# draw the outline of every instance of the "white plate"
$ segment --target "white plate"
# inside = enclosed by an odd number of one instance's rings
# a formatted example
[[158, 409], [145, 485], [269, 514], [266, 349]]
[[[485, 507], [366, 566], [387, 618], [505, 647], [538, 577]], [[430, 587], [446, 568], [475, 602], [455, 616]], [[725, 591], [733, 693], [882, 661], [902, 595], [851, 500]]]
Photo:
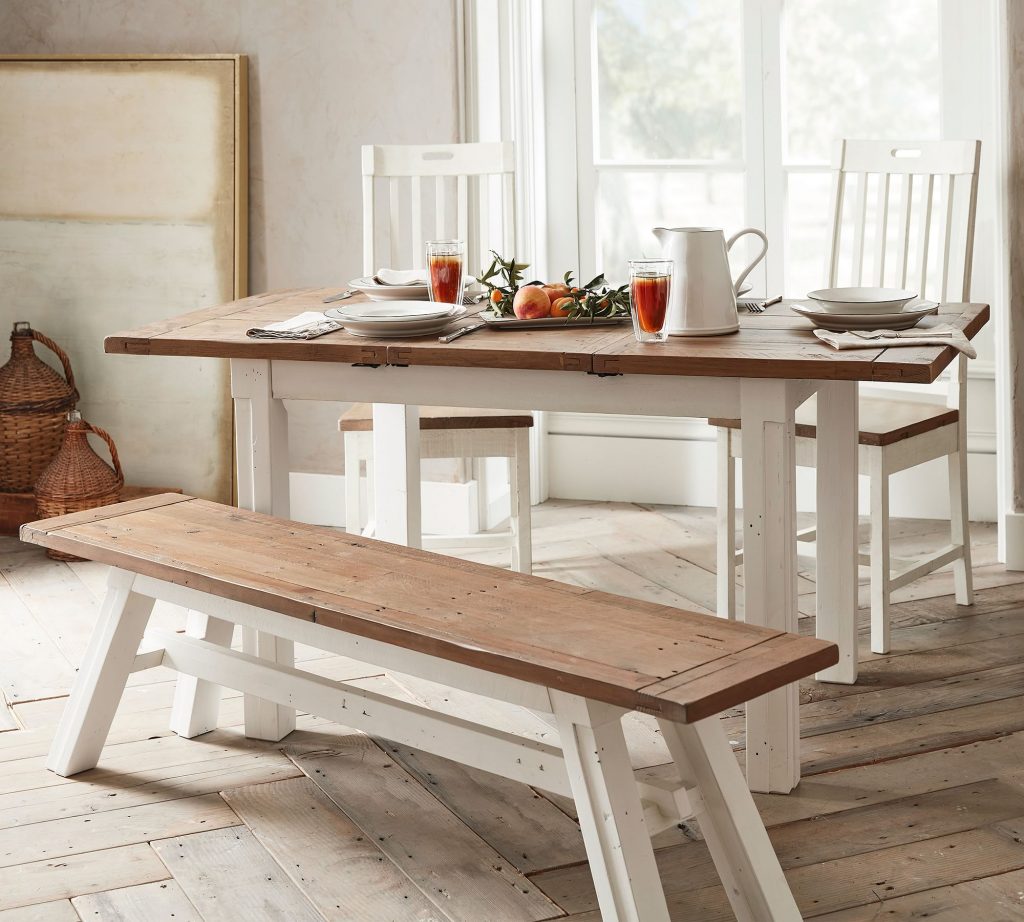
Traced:
[[410, 320], [353, 320], [340, 315], [337, 310], [324, 312], [343, 323], [345, 331], [356, 336], [375, 338], [394, 338], [401, 339], [438, 333], [467, 314], [467, 308], [459, 306], [444, 316]]
[[349, 287], [367, 295], [373, 301], [415, 300], [422, 301], [429, 300], [428, 285], [398, 286], [382, 286], [376, 283], [370, 278], [363, 277], [349, 281]]
[[893, 314], [903, 310], [905, 306], [917, 299], [917, 293], [909, 290], [875, 287], [858, 286], [821, 289], [809, 292], [806, 296], [830, 312], [844, 315], [865, 314]]
[[795, 302], [789, 305], [793, 311], [810, 320], [814, 326], [836, 332], [855, 330], [891, 329], [896, 330], [908, 329], [916, 325], [923, 317], [936, 312], [939, 303], [918, 298], [913, 300], [901, 310], [883, 314], [877, 313], [866, 315], [861, 313], [841, 314], [827, 310], [819, 303], [812, 301]]
[[[350, 281], [347, 286], [367, 295], [373, 301], [417, 300], [422, 301], [429, 300], [429, 290], [427, 285], [380, 285], [368, 277], [361, 277]], [[464, 287], [476, 282], [474, 278], [470, 276], [464, 276]]]
[[361, 303], [338, 306], [330, 316], [343, 322], [354, 321], [395, 322], [434, 319], [450, 315], [457, 305], [431, 302], [427, 303], [419, 300], [397, 300], [370, 304]]

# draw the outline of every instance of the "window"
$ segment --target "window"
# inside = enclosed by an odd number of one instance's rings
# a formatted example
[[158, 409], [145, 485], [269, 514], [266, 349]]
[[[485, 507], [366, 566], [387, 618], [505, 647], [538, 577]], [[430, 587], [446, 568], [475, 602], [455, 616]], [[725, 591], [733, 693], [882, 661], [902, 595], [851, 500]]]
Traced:
[[[658, 250], [649, 230], [660, 224], [721, 226], [729, 233], [748, 225], [765, 228], [772, 243], [768, 261], [752, 279], [758, 289], [797, 295], [822, 284], [828, 222], [829, 164], [834, 140], [844, 137], [940, 137], [940, 0], [645, 0], [593, 0], [576, 4], [576, 145], [580, 195], [578, 217], [581, 272], [602, 269], [612, 278], [621, 277], [627, 258]], [[735, 255], [737, 267], [747, 262], [743, 251]]]

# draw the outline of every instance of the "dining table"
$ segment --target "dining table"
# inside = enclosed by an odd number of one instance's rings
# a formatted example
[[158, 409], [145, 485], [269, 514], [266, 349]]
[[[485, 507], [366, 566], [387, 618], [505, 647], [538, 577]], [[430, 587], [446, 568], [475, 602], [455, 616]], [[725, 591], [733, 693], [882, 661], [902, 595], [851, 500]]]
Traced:
[[[672, 337], [664, 343], [638, 343], [628, 325], [590, 325], [528, 330], [484, 329], [443, 344], [434, 336], [412, 339], [365, 339], [340, 330], [309, 340], [255, 339], [246, 330], [325, 308], [323, 300], [341, 291], [335, 287], [276, 291], [201, 309], [106, 338], [105, 351], [118, 354], [216, 357], [229, 360], [234, 416], [238, 505], [260, 512], [289, 517], [288, 419], [284, 401], [348, 401], [373, 404], [375, 537], [410, 546], [420, 542], [419, 406], [445, 406], [682, 417], [729, 417], [741, 420], [744, 460], [742, 467], [745, 621], [784, 631], [798, 631], [794, 412], [808, 398], [817, 395], [817, 467], [816, 632], [839, 646], [840, 662], [815, 676], [821, 682], [855, 683], [857, 676], [858, 503], [858, 383], [932, 384], [958, 354], [951, 346], [914, 344], [893, 348], [871, 347], [838, 351], [816, 339], [808, 320], [793, 313], [785, 301], [760, 314], [741, 314], [740, 330], [727, 336]], [[789, 793], [800, 780], [798, 689], [792, 684], [751, 701], [746, 707], [746, 769], [749, 788], [759, 792]], [[246, 735], [276, 741], [295, 727], [294, 710], [246, 698]], [[950, 324], [972, 339], [990, 318], [987, 304], [946, 303], [920, 325]], [[288, 642], [262, 635], [245, 639], [248, 652], [291, 665], [293, 653]], [[623, 478], [687, 477], [687, 471], [620, 471]]]

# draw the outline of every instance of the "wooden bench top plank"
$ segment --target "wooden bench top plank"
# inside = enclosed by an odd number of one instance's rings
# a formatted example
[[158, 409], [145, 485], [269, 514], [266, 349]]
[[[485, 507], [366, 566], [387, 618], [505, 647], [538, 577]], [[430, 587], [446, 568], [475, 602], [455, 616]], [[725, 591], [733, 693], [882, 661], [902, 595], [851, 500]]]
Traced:
[[[401, 341], [358, 338], [341, 331], [308, 341], [250, 340], [244, 334], [249, 327], [288, 318], [307, 310], [324, 310], [323, 297], [339, 289], [318, 288], [265, 294], [198, 311], [132, 331], [114, 334], [105, 340], [106, 352], [372, 364], [578, 371], [604, 374], [707, 375], [734, 377], [896, 381], [926, 383], [934, 380], [956, 355], [951, 348], [939, 346], [881, 350], [867, 349], [838, 353], [812, 337], [810, 322], [793, 314], [786, 303], [775, 305], [763, 314], [741, 316], [741, 332], [723, 337], [674, 338], [667, 344], [638, 344], [626, 327], [498, 332], [486, 329], [443, 345], [433, 336]], [[983, 304], [943, 304], [938, 318], [923, 323], [955, 322], [972, 338], [988, 320], [990, 310]], [[364, 298], [360, 295], [344, 303], [353, 303]]]
[[[837, 648], [825, 642], [602, 594], [566, 591], [546, 580], [510, 574], [480, 565], [448, 566], [448, 559], [381, 543], [174, 495], [175, 502], [83, 522], [43, 521], [23, 527], [23, 539], [229, 598], [465, 664], [682, 721], [695, 720], [743, 701], [747, 689], [775, 688], [836, 662]], [[735, 674], [743, 667], [748, 673], [741, 684], [716, 682], [712, 676]], [[692, 671], [701, 695], [689, 695], [686, 677]], [[760, 658], [760, 669], [747, 666], [749, 658]]]

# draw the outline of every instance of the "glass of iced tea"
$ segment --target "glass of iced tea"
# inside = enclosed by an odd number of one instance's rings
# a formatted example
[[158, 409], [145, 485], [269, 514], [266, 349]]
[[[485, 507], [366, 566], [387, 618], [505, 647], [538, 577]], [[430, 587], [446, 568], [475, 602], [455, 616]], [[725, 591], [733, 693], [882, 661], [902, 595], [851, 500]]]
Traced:
[[461, 305], [463, 298], [464, 243], [459, 240], [427, 241], [426, 248], [426, 259], [429, 276], [429, 293], [431, 301], [450, 304]]
[[629, 261], [630, 299], [633, 326], [636, 339], [641, 342], [661, 342], [667, 339], [666, 320], [673, 264], [671, 259], [640, 259]]

